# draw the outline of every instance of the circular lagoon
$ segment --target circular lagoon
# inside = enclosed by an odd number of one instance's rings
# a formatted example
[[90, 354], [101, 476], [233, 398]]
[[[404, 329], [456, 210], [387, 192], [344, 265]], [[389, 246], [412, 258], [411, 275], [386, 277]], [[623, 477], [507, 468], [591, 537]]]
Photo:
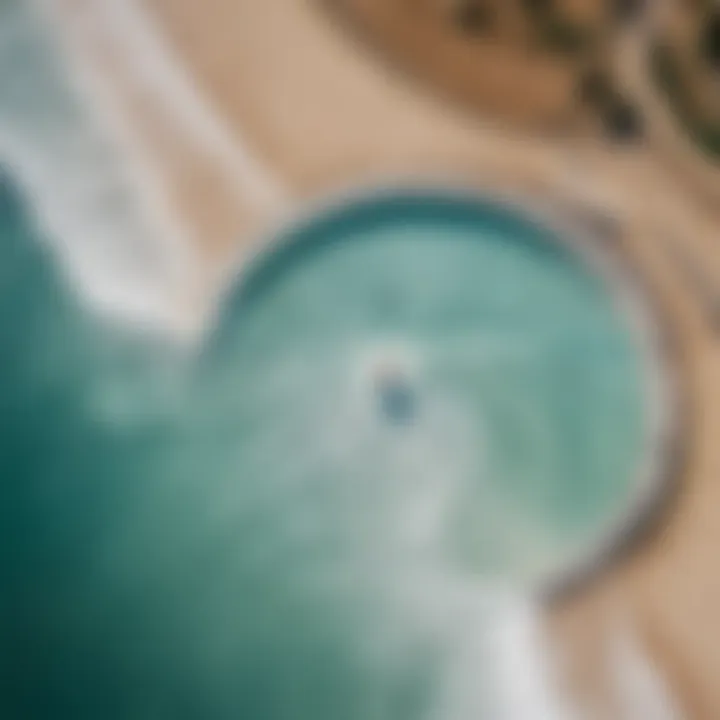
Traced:
[[515, 206], [461, 192], [423, 190], [359, 196], [326, 208], [290, 227], [251, 263], [240, 283], [231, 291], [201, 366], [221, 384], [212, 402], [224, 404], [237, 432], [237, 472], [243, 483], [292, 500], [292, 525], [305, 513], [306, 527], [326, 529], [325, 540], [347, 561], [372, 563], [375, 553], [408, 565], [421, 557], [468, 574], [526, 584], [563, 576], [601, 554], [634, 524], [654, 494], [666, 413], [660, 359], [655, 353], [649, 316], [621, 273], [590, 240], [558, 230]]

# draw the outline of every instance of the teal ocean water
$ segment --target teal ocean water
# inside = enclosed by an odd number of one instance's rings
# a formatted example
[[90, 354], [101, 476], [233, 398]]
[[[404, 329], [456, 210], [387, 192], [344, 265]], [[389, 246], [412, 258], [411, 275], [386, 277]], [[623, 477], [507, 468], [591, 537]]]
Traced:
[[228, 294], [216, 328], [204, 346], [191, 352], [114, 328], [91, 313], [69, 284], [12, 187], [5, 183], [0, 220], [0, 377], [0, 479], [0, 716], [12, 718], [561, 718], [540, 685], [529, 694], [521, 671], [542, 676], [542, 656], [536, 657], [532, 609], [505, 587], [560, 563], [626, 502], [640, 450], [643, 424], [638, 361], [628, 333], [598, 280], [534, 227], [488, 205], [402, 196], [330, 215], [290, 233], [277, 252], [257, 262], [244, 283]]

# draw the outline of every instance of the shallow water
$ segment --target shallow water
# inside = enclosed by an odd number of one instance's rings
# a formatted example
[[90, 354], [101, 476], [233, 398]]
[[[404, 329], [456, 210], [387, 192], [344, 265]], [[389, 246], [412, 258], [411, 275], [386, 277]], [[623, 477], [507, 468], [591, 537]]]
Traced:
[[[547, 573], [592, 539], [629, 502], [644, 449], [645, 417], [641, 360], [628, 326], [605, 285], [571, 253], [561, 248], [551, 235], [494, 206], [428, 196], [402, 196], [359, 207], [290, 234], [281, 252], [256, 267], [247, 285], [233, 296], [212, 349], [214, 373], [230, 372], [223, 386], [224, 404], [248, 424], [249, 431], [238, 443], [244, 446], [243, 471], [284, 487], [354, 473], [351, 511], [379, 501], [394, 532], [405, 523], [408, 543], [449, 544], [445, 551], [486, 576], [493, 574], [520, 579]], [[390, 383], [412, 407], [400, 428], [383, 409], [383, 387]], [[328, 511], [343, 526], [369, 522], [364, 532], [381, 533], [378, 510], [367, 511], [367, 517], [345, 517], [342, 505]]]

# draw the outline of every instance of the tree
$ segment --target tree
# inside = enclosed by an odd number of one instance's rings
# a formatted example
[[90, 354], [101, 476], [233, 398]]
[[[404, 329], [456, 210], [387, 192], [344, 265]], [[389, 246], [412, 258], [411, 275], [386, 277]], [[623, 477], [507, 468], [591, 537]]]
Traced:
[[644, 10], [647, 4], [646, 0], [612, 0], [611, 7], [612, 17], [619, 22], [629, 22], [637, 19]]
[[579, 101], [585, 104], [597, 107], [605, 104], [613, 96], [613, 91], [612, 84], [607, 74], [599, 68], [595, 67], [591, 67], [584, 70], [580, 76], [577, 83], [576, 90], [577, 97]]
[[713, 67], [720, 70], [720, 11], [713, 11], [708, 18], [700, 34], [700, 51], [703, 58]]
[[476, 35], [488, 31], [493, 26], [495, 19], [495, 9], [485, 0], [462, 0], [455, 4], [453, 16], [455, 24], [462, 30], [469, 35]]
[[604, 113], [603, 119], [606, 134], [612, 139], [621, 142], [630, 142], [641, 138], [644, 130], [642, 118], [636, 107], [622, 98], [618, 97], [613, 99], [608, 105]]
[[534, 15], [546, 14], [553, 10], [555, 5], [554, 0], [521, 0], [521, 3], [526, 11]]

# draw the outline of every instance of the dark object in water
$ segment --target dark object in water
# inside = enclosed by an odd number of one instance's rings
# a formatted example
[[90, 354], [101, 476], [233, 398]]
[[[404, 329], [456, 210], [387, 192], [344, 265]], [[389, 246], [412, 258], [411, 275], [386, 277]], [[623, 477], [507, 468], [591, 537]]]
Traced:
[[379, 400], [380, 408], [386, 420], [395, 425], [407, 425], [414, 419], [417, 409], [416, 395], [410, 383], [401, 375], [391, 375], [380, 379], [377, 389]]

